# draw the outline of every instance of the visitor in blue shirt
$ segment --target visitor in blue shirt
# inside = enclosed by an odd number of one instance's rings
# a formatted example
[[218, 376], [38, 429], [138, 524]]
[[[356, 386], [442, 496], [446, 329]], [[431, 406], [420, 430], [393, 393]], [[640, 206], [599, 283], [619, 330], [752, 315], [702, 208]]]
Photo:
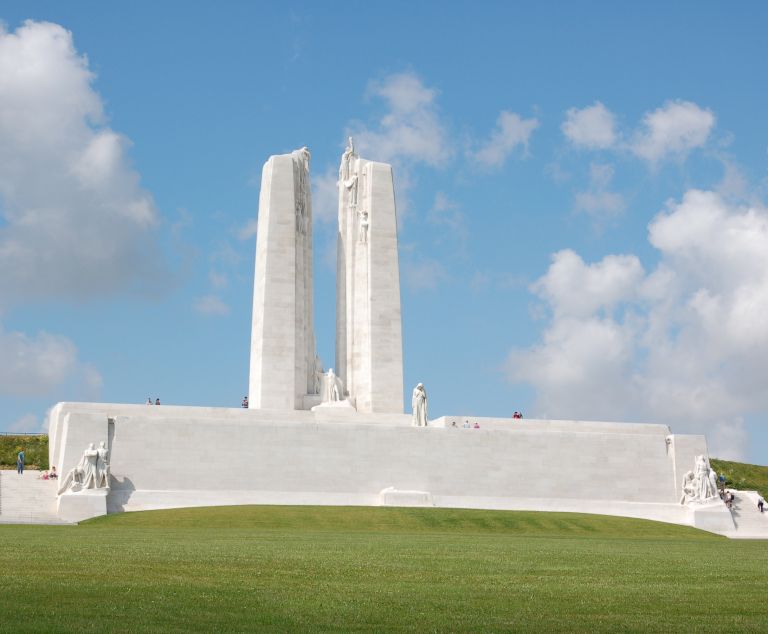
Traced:
[[17, 474], [23, 474], [25, 462], [25, 455], [23, 447], [18, 454], [17, 459]]

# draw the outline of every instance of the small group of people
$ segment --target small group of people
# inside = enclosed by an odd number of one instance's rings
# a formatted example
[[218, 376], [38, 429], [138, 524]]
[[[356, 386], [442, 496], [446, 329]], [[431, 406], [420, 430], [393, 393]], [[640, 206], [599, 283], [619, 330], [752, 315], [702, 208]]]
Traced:
[[40, 474], [39, 479], [48, 480], [54, 480], [58, 479], [58, 474], [55, 466], [52, 466], [50, 471], [44, 471]]
[[522, 413], [518, 411], [515, 411], [512, 417], [514, 419], [522, 419], [523, 417]]
[[152, 401], [151, 397], [148, 397], [147, 400], [146, 404], [149, 405], [161, 405], [160, 399], [158, 398], [156, 398], [154, 402]]
[[[480, 429], [480, 425], [476, 420], [472, 425], [468, 419], [465, 419], [464, 423], [463, 424], [463, 428], [467, 429], [471, 428], [476, 429]], [[454, 426], [456, 426], [454, 421]]]
[[243, 397], [243, 399], [241, 405], [242, 408], [249, 408], [249, 400], [247, 395]]

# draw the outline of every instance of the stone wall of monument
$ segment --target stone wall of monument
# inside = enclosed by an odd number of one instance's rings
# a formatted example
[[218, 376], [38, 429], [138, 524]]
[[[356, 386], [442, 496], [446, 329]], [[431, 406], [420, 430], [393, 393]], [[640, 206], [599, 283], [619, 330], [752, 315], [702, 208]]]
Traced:
[[312, 247], [312, 221], [308, 153], [301, 150], [289, 154], [273, 156], [263, 166], [257, 231], [249, 386], [249, 398], [252, 408], [301, 409], [305, 395], [313, 390], [315, 343], [313, 324]]
[[392, 166], [359, 158], [349, 147], [342, 160], [339, 183], [339, 221], [337, 279], [337, 307], [336, 360], [337, 372], [349, 394], [350, 400], [360, 412], [403, 413], [403, 356], [396, 210]]
[[51, 425], [51, 462], [63, 474], [78, 462], [87, 443], [109, 439], [113, 483], [107, 502], [110, 511], [220, 504], [268, 503], [381, 505], [383, 490], [426, 493], [432, 505], [448, 507], [579, 511], [649, 518], [691, 524], [690, 511], [679, 504], [678, 468], [692, 469], [695, 454], [707, 452], [703, 436], [672, 436], [666, 426], [650, 425], [493, 419], [478, 419], [481, 429], [463, 429], [460, 419], [444, 418], [425, 428], [412, 427], [408, 415], [294, 411], [270, 411], [162, 406], [106, 405], [66, 403], [53, 410]]

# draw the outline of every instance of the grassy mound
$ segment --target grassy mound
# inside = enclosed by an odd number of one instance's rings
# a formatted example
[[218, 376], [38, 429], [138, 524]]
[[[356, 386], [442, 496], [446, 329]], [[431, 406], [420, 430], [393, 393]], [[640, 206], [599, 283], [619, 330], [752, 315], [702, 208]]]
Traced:
[[726, 486], [741, 490], [758, 490], [764, 497], [768, 497], [768, 467], [715, 459], [710, 460], [712, 466], [719, 475], [721, 474], [726, 476]]
[[0, 631], [113, 631], [117, 632], [260, 631], [543, 631], [765, 631], [768, 627], [768, 610], [763, 606], [768, 552], [765, 542], [736, 542], [684, 527], [621, 518], [573, 514], [426, 509], [301, 507], [261, 507], [187, 509], [106, 516], [72, 527], [0, 527], [0, 567], [4, 572], [0, 597]]

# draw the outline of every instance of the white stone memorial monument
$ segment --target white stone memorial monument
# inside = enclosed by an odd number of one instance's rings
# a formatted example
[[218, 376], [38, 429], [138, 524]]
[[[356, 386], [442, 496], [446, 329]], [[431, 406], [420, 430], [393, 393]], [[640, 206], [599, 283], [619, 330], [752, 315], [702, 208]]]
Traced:
[[727, 534], [735, 529], [730, 513], [717, 497], [704, 436], [675, 435], [664, 425], [471, 417], [480, 428], [463, 428], [467, 416], [445, 416], [428, 421], [427, 393], [422, 383], [412, 392], [412, 414], [404, 414], [403, 358], [396, 211], [392, 167], [359, 157], [350, 138], [339, 168], [335, 369], [325, 370], [317, 354], [313, 324], [312, 215], [308, 148], [270, 157], [263, 168], [257, 232], [248, 409], [59, 402], [49, 415], [50, 464], [67, 475], [58, 499], [59, 516], [72, 521], [109, 512], [192, 506], [239, 504], [411, 505], [492, 509], [590, 512], [688, 524]]
[[305, 396], [316, 394], [316, 349], [313, 326], [312, 243], [312, 214], [309, 170], [310, 154], [306, 147], [288, 154], [273, 156], [263, 166], [257, 232], [249, 388], [249, 407], [269, 409], [305, 409]]
[[391, 165], [370, 161], [359, 157], [350, 138], [339, 167], [339, 204], [337, 258], [336, 366], [340, 377], [346, 387], [350, 400], [359, 412], [403, 412], [403, 362], [396, 208]]

